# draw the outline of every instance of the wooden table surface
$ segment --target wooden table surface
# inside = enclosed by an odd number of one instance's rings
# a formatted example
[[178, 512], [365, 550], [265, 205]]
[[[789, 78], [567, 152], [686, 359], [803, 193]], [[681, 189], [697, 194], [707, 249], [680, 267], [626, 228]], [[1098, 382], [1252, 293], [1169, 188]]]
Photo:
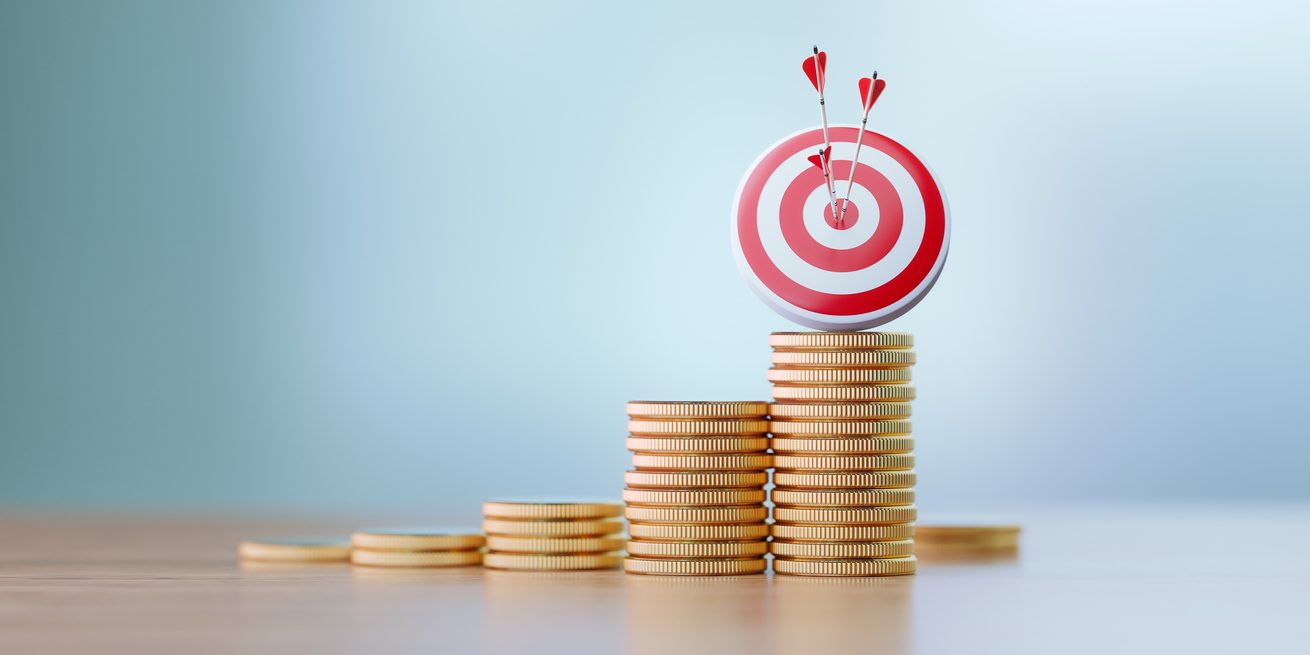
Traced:
[[922, 561], [918, 576], [883, 579], [815, 579], [757, 576], [738, 578], [652, 578], [612, 572], [557, 574], [497, 572], [474, 568], [442, 570], [379, 570], [338, 565], [292, 566], [239, 564], [234, 545], [243, 537], [349, 529], [351, 524], [291, 524], [268, 521], [125, 519], [0, 514], [0, 653], [360, 652], [653, 653], [760, 653], [925, 652], [929, 653], [1310, 652], [1310, 504], [1195, 504], [1183, 506], [1068, 507], [1015, 513], [1024, 525], [1023, 547], [1017, 557], [968, 561]]

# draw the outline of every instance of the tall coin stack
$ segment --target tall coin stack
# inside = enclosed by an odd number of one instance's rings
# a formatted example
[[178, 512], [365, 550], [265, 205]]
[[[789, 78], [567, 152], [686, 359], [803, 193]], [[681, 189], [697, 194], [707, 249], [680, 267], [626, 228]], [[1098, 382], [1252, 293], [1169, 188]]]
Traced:
[[622, 520], [613, 520], [622, 512], [622, 506], [615, 502], [553, 498], [489, 499], [483, 505], [487, 552], [483, 557], [484, 567], [495, 569], [529, 571], [554, 571], [608, 569], [618, 568], [624, 541], [616, 535], [622, 531]]
[[633, 470], [626, 472], [624, 496], [629, 527], [628, 555], [623, 564], [628, 573], [655, 575], [739, 575], [761, 573], [766, 569], [768, 527], [765, 489], [772, 460], [768, 452], [768, 404], [762, 401], [692, 402], [631, 401], [627, 406], [629, 416], [627, 448], [633, 452]]
[[912, 334], [891, 332], [783, 332], [770, 335], [773, 366], [767, 374], [774, 387], [774, 403], [770, 405], [774, 474], [774, 523], [771, 529], [776, 574], [820, 576], [882, 576], [914, 573], [915, 472], [910, 417], [915, 390], [909, 383], [915, 358]]

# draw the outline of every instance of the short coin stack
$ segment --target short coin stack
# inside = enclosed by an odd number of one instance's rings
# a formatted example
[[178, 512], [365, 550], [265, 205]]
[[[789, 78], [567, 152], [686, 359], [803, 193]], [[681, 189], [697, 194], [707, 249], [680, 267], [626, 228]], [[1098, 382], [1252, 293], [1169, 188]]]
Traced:
[[619, 567], [624, 541], [618, 535], [623, 529], [623, 521], [615, 519], [622, 513], [622, 504], [615, 502], [567, 498], [513, 498], [487, 500], [483, 505], [487, 552], [483, 559], [484, 567], [495, 569], [529, 571], [555, 571], [612, 569]]
[[350, 556], [351, 562], [356, 565], [381, 567], [424, 568], [466, 566], [481, 564], [483, 555], [481, 550], [485, 538], [475, 530], [456, 528], [378, 528], [354, 531], [351, 537], [352, 550]]
[[628, 403], [629, 425], [628, 449], [633, 451], [634, 470], [626, 472], [624, 496], [630, 536], [624, 567], [628, 573], [655, 575], [738, 575], [762, 573], [766, 568], [768, 526], [765, 487], [772, 458], [768, 453], [768, 404], [762, 401], [690, 402], [635, 401]]
[[912, 335], [892, 332], [816, 332], [808, 333], [774, 333], [770, 338], [773, 366], [767, 375], [774, 384], [774, 402], [770, 407], [775, 472], [772, 499], [775, 506], [771, 548], [776, 574], [820, 576], [876, 576], [909, 574], [916, 571], [913, 536], [915, 471], [910, 416], [915, 390], [910, 384], [910, 368], [915, 361]]

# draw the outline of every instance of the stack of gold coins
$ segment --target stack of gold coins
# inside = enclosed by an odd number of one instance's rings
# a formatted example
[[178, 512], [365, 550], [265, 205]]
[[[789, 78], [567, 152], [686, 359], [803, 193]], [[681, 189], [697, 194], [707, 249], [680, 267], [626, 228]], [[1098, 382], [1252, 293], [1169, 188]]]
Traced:
[[624, 567], [628, 573], [652, 575], [738, 575], [762, 573], [766, 568], [768, 526], [765, 488], [772, 457], [768, 454], [768, 404], [762, 401], [688, 402], [635, 401], [628, 403], [629, 425], [628, 449], [633, 452], [634, 470], [626, 472], [624, 496], [630, 536]]
[[778, 574], [822, 576], [876, 576], [909, 574], [916, 571], [913, 536], [916, 513], [913, 488], [915, 480], [910, 401], [915, 397], [909, 370], [915, 361], [911, 334], [891, 332], [812, 332], [804, 333], [774, 333], [770, 338], [773, 365], [768, 376], [774, 387], [775, 402], [770, 406], [774, 471], [772, 543], [773, 569]]
[[487, 552], [483, 559], [484, 566], [493, 569], [527, 571], [573, 571], [617, 568], [621, 561], [624, 542], [620, 535], [624, 524], [615, 518], [622, 513], [622, 504], [613, 501], [569, 498], [507, 498], [487, 500], [483, 505]]
[[484, 537], [474, 529], [448, 528], [376, 528], [355, 531], [351, 536], [351, 562], [356, 565], [382, 567], [423, 568], [465, 566], [476, 565], [482, 563]]

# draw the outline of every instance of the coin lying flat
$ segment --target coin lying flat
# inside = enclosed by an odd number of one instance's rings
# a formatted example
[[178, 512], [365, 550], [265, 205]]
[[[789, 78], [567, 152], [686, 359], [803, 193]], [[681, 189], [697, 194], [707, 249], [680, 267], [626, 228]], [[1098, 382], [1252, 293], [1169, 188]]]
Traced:
[[563, 537], [557, 538], [533, 537], [488, 536], [487, 547], [490, 551], [497, 552], [548, 554], [605, 553], [622, 550], [627, 542], [623, 539], [614, 537]]
[[627, 413], [632, 418], [669, 418], [692, 419], [736, 418], [759, 418], [767, 414], [767, 403], [760, 401], [630, 401], [627, 405]]
[[265, 561], [308, 562], [344, 562], [350, 560], [351, 546], [348, 538], [287, 538], [257, 539], [242, 541], [239, 545], [239, 554], [242, 559]]
[[908, 523], [913, 522], [917, 516], [917, 508], [912, 505], [898, 506], [868, 507], [834, 507], [824, 508], [802, 507], [786, 507], [778, 506], [774, 508], [774, 519], [780, 523], [820, 524], [835, 525], [874, 525]]
[[911, 415], [911, 404], [907, 402], [876, 403], [846, 403], [826, 404], [804, 403], [771, 403], [770, 415], [775, 419], [796, 420], [822, 420], [826, 421], [841, 420], [870, 420], [903, 418]]
[[910, 332], [775, 332], [769, 336], [769, 345], [774, 348], [807, 349], [831, 349], [835, 350], [858, 349], [903, 349], [913, 347], [914, 339]]
[[774, 456], [774, 465], [777, 470], [820, 471], [848, 471], [908, 470], [913, 468], [915, 464], [914, 454], [899, 454], [869, 455], [798, 455], [779, 454]]
[[769, 544], [765, 541], [683, 542], [653, 541], [634, 540], [629, 541], [627, 549], [629, 556], [647, 558], [674, 558], [691, 559], [761, 557], [769, 551]]
[[835, 421], [817, 421], [770, 421], [770, 431], [776, 435], [846, 436], [859, 436], [911, 434], [912, 422], [907, 420]]
[[774, 559], [774, 572], [780, 574], [837, 577], [847, 577], [886, 576], [911, 574], [915, 572], [917, 561], [913, 556], [902, 558], [831, 560], [812, 560], [790, 559], [778, 557]]
[[840, 386], [806, 386], [774, 385], [773, 392], [774, 400], [785, 401], [812, 402], [858, 402], [903, 401], [913, 400], [916, 396], [915, 386], [904, 384], [884, 385]]
[[765, 490], [761, 489], [705, 489], [681, 490], [625, 489], [623, 495], [625, 502], [638, 505], [711, 506], [720, 505], [759, 505], [765, 501]]
[[386, 567], [421, 568], [477, 565], [482, 562], [483, 554], [478, 550], [450, 551], [426, 551], [414, 552], [370, 550], [355, 548], [351, 554], [351, 562], [356, 565]]
[[928, 546], [946, 546], [973, 549], [1002, 549], [1017, 548], [1022, 527], [1015, 523], [1001, 521], [989, 522], [968, 520], [970, 521], [930, 522], [915, 526], [915, 539]]
[[762, 573], [766, 567], [766, 561], [762, 558], [734, 559], [662, 559], [629, 557], [624, 560], [624, 570], [629, 573], [651, 575], [681, 575], [704, 576], [738, 575]]
[[697, 454], [742, 453], [761, 452], [769, 448], [769, 438], [762, 436], [752, 437], [731, 436], [727, 437], [658, 437], [654, 438], [630, 437], [626, 440], [626, 446], [629, 451], [652, 453], [678, 453]]
[[868, 525], [808, 525], [774, 524], [769, 527], [775, 542], [780, 540], [793, 541], [842, 542], [887, 541], [900, 541], [912, 539], [914, 532], [914, 524]]
[[771, 355], [772, 363], [776, 366], [808, 367], [887, 368], [909, 367], [916, 362], [915, 352], [908, 350], [855, 350], [833, 351], [792, 351], [774, 350]]
[[417, 551], [468, 550], [482, 547], [485, 540], [482, 534], [474, 528], [414, 527], [404, 528], [374, 528], [355, 531], [351, 536], [352, 547], [374, 550]]
[[630, 505], [625, 510], [625, 514], [629, 521], [655, 523], [724, 524], [729, 523], [749, 523], [765, 521], [769, 512], [765, 506], [691, 507], [674, 507], [634, 506]]
[[914, 555], [914, 541], [910, 540], [856, 542], [819, 542], [785, 541], [779, 540], [771, 543], [771, 552], [777, 557], [797, 559], [856, 559], [879, 558], [900, 558]]
[[634, 419], [628, 421], [628, 433], [638, 436], [653, 435], [711, 436], [716, 435], [756, 435], [765, 433], [769, 430], [768, 422], [760, 418], [746, 419], [683, 420], [675, 419], [658, 420], [648, 419]]
[[488, 552], [483, 559], [483, 565], [488, 568], [507, 570], [537, 571], [592, 570], [617, 568], [623, 558], [617, 554], [567, 554], [563, 555], [547, 554], [531, 554]]
[[915, 499], [915, 491], [911, 488], [837, 490], [797, 490], [774, 488], [770, 499], [777, 505], [783, 506], [852, 507], [862, 507], [912, 504]]
[[890, 369], [822, 368], [775, 368], [769, 368], [766, 374], [768, 380], [776, 385], [822, 386], [837, 385], [872, 385], [889, 386], [902, 385], [912, 380], [911, 368]]
[[762, 453], [758, 454], [687, 455], [672, 454], [668, 455], [659, 455], [639, 453], [632, 456], [632, 464], [638, 469], [689, 470], [715, 470], [720, 471], [743, 470], [765, 470], [773, 465], [772, 455]]
[[917, 480], [916, 472], [912, 470], [883, 470], [879, 471], [775, 471], [774, 482], [780, 488], [825, 489], [841, 489], [892, 488], [913, 487]]
[[483, 528], [487, 535], [553, 537], [603, 536], [619, 533], [623, 528], [623, 522], [618, 520], [522, 520], [484, 519]]
[[483, 515], [489, 518], [543, 520], [594, 519], [620, 516], [622, 509], [622, 503], [604, 500], [558, 497], [529, 497], [527, 498], [503, 498], [489, 499], [483, 503]]
[[876, 454], [909, 453], [914, 449], [914, 438], [907, 436], [886, 436], [884, 437], [853, 437], [833, 438], [829, 437], [807, 438], [779, 437], [771, 440], [770, 444], [775, 454], [799, 454], [803, 455], [818, 454]]
[[679, 488], [747, 488], [760, 487], [768, 483], [768, 474], [763, 471], [672, 471], [647, 470], [631, 470], [624, 473], [625, 484], [630, 487]]
[[694, 524], [648, 523], [631, 522], [628, 527], [629, 535], [634, 539], [649, 541], [755, 541], [765, 539], [770, 533], [770, 526], [760, 522], [743, 524]]

